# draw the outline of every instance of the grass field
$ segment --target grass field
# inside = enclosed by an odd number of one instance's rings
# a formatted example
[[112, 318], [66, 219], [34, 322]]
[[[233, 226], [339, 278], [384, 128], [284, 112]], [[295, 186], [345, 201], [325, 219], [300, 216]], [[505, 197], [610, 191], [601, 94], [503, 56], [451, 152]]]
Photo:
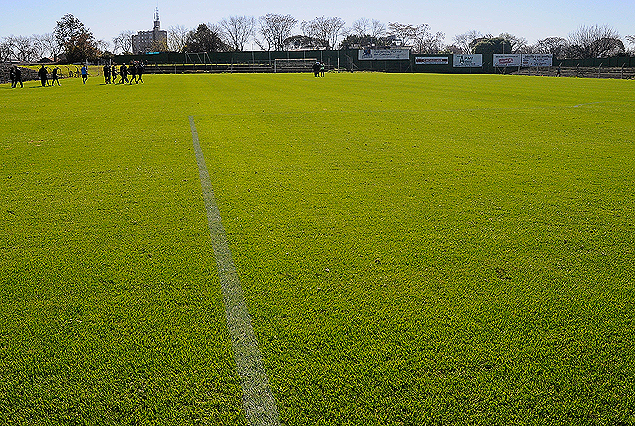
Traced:
[[330, 74], [321, 80], [308, 75], [223, 75], [144, 76], [145, 85], [102, 85], [98, 78], [62, 80], [62, 86], [42, 88], [30, 81], [23, 90], [0, 86], [0, 311], [0, 424], [22, 425], [189, 424], [234, 425], [244, 422], [240, 383], [236, 373], [188, 121], [193, 116], [282, 423], [286, 425], [575, 424], [635, 424], [634, 252], [635, 105], [633, 81], [474, 75]]

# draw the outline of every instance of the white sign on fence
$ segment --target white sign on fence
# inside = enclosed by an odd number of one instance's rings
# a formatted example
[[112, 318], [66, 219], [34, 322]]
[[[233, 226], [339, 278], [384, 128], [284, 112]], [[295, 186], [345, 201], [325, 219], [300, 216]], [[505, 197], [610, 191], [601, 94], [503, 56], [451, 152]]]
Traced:
[[411, 50], [407, 49], [372, 49], [360, 49], [358, 52], [358, 60], [409, 60], [410, 58], [409, 54]]
[[551, 67], [553, 64], [552, 54], [522, 54], [522, 66], [527, 67]]
[[510, 66], [517, 67], [521, 65], [521, 54], [493, 54], [493, 63], [494, 67], [508, 67]]
[[457, 55], [453, 55], [453, 67], [482, 67], [482, 54], [459, 54]]
[[415, 57], [415, 64], [418, 65], [448, 65], [449, 63], [449, 57]]

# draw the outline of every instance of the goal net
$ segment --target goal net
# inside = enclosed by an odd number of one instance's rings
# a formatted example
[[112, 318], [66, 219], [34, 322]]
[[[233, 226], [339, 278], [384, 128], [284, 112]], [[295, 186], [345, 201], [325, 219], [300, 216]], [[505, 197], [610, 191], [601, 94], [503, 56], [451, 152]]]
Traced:
[[285, 72], [311, 72], [313, 66], [317, 60], [316, 58], [307, 58], [303, 59], [274, 59], [274, 73]]
[[185, 52], [186, 63], [191, 64], [206, 64], [211, 63], [210, 57], [209, 56], [207, 52], [197, 52], [191, 53]]

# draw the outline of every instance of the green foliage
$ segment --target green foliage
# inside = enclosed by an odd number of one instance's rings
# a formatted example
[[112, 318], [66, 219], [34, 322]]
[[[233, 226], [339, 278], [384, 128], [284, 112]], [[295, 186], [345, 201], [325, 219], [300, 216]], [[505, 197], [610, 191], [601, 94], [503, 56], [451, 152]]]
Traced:
[[327, 48], [329, 43], [325, 40], [322, 40], [307, 36], [303, 35], [295, 35], [285, 39], [283, 45], [287, 47], [293, 49], [313, 49], [317, 50], [323, 48]]
[[56, 24], [54, 31], [55, 38], [58, 44], [63, 47], [67, 63], [71, 63], [82, 62], [86, 60], [94, 60], [99, 56], [100, 52], [97, 47], [95, 38], [91, 31], [78, 19], [70, 14], [66, 14]]
[[241, 424], [241, 394], [231, 355], [187, 117], [194, 116], [216, 197], [284, 425], [522, 424], [628, 424], [635, 421], [632, 245], [635, 115], [628, 94], [631, 81], [452, 75], [356, 74], [305, 75], [236, 75], [144, 76], [145, 85], [109, 86], [64, 79], [62, 88], [0, 89], [13, 107], [0, 118], [0, 298], [0, 424]]
[[211, 52], [228, 51], [230, 47], [224, 43], [221, 38], [220, 31], [216, 28], [211, 28], [204, 24], [200, 24], [195, 30], [191, 30], [187, 35], [186, 44], [184, 51], [192, 53], [201, 52]]
[[478, 54], [494, 54], [513, 53], [511, 44], [508, 40], [501, 37], [485, 37], [483, 38], [476, 39], [471, 43], [470, 43], [473, 53]]
[[369, 47], [384, 48], [388, 47], [392, 45], [392, 40], [387, 37], [376, 37], [369, 35], [365, 35], [361, 36], [356, 34], [349, 34], [340, 43], [340, 49], [352, 49], [362, 47]]

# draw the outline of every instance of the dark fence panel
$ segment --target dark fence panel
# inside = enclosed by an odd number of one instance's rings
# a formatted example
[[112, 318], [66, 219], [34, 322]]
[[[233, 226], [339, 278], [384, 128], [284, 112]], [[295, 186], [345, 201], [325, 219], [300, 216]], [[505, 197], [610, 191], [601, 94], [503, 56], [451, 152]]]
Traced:
[[[351, 71], [407, 72], [473, 74], [514, 72], [513, 68], [497, 68], [493, 66], [493, 54], [483, 54], [483, 67], [462, 68], [453, 66], [453, 54], [432, 55], [411, 53], [409, 60], [358, 60], [358, 50], [313, 50], [311, 51], [257, 51], [235, 52], [209, 52], [205, 54], [188, 54], [172, 52], [163, 52], [156, 54], [134, 55], [117, 55], [112, 61], [117, 64], [128, 63], [135, 61], [143, 61], [148, 65], [150, 73], [153, 65], [158, 71], [160, 65], [161, 72], [249, 72], [248, 64], [253, 72], [266, 72], [264, 67], [271, 67], [271, 73], [276, 59], [312, 59], [325, 63], [328, 69], [337, 69]], [[553, 59], [553, 67], [576, 67], [595, 68], [599, 67], [616, 68], [635, 68], [635, 57], [623, 57], [598, 59]], [[416, 57], [439, 58], [448, 58], [447, 64], [417, 63]]]

